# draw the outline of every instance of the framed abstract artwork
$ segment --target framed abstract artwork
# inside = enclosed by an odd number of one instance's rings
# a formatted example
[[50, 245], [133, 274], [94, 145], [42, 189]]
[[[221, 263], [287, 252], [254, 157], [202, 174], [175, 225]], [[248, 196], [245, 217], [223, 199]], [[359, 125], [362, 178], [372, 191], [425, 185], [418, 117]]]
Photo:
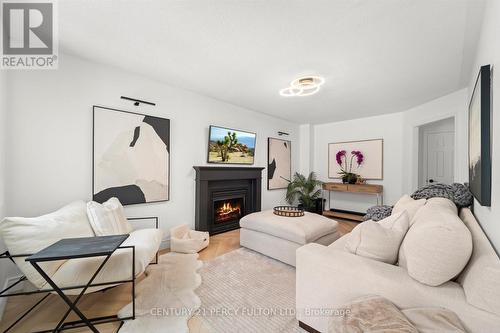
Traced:
[[256, 135], [255, 133], [215, 126], [210, 126], [209, 132], [207, 163], [226, 164], [246, 164], [250, 165], [254, 164], [255, 149], [256, 143]]
[[170, 120], [163, 118], [97, 106], [93, 106], [93, 200], [102, 203], [113, 197], [118, 198], [123, 205], [169, 201], [170, 181], [169, 177], [170, 169]]
[[373, 139], [371, 140], [366, 140], [330, 143], [328, 146], [328, 178], [338, 179], [342, 178], [340, 174], [341, 168], [336, 159], [337, 152], [344, 150], [349, 153], [352, 151], [358, 151], [362, 153], [364, 157], [363, 163], [357, 168], [352, 171], [367, 180], [383, 180], [383, 139]]
[[290, 141], [273, 138], [268, 138], [268, 167], [267, 165], [268, 173], [268, 190], [281, 189], [287, 188], [289, 181], [291, 178], [291, 143]]
[[479, 203], [483, 206], [491, 206], [491, 170], [492, 166], [491, 155], [491, 65], [481, 66], [475, 85], [469, 105], [469, 155], [469, 186], [470, 190]]

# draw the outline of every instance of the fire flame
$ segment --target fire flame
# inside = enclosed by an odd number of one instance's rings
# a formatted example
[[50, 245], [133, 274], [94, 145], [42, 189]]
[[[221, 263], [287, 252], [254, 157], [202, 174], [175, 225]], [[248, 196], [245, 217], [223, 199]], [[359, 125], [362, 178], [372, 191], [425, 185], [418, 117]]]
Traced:
[[234, 212], [239, 212], [240, 210], [240, 209], [239, 205], [234, 207], [232, 206], [230, 202], [226, 202], [222, 205], [223, 206], [219, 208], [218, 213], [222, 215], [228, 214]]

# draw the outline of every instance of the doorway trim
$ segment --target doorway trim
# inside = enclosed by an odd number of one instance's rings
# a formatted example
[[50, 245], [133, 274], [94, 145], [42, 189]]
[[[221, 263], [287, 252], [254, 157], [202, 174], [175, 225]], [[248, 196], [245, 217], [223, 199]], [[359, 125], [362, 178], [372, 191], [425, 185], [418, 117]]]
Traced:
[[[452, 116], [444, 119], [419, 126], [419, 145], [418, 168], [418, 187], [428, 185], [429, 176], [428, 171], [429, 147], [428, 143], [429, 135], [443, 134], [451, 135], [453, 150], [452, 161], [451, 159], [452, 167], [450, 177], [448, 181], [450, 185], [456, 179], [455, 174], [455, 150], [457, 145], [455, 143], [455, 122]], [[441, 127], [434, 127], [441, 122]]]
[[454, 126], [454, 147], [455, 151], [454, 158], [454, 181], [457, 181], [457, 178], [460, 173], [460, 162], [458, 158], [458, 131], [460, 130], [459, 126], [456, 111], [437, 115], [425, 119], [413, 124], [413, 142], [412, 153], [411, 160], [412, 158], [411, 169], [411, 191], [416, 190], [419, 186], [419, 157], [421, 152], [419, 140], [420, 136], [421, 127], [425, 125], [446, 119], [453, 118]]

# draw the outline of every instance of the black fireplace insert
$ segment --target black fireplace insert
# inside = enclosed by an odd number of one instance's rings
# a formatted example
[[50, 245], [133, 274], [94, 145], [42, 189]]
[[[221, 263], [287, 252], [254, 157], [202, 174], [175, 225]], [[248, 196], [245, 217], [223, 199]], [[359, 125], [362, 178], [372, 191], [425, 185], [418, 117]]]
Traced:
[[239, 222], [242, 217], [253, 212], [261, 211], [261, 172], [263, 168], [233, 167], [194, 167], [196, 171], [196, 224], [196, 230], [204, 231], [208, 231], [211, 235], [239, 228]]
[[214, 200], [214, 209], [213, 207], [214, 215], [214, 224], [226, 223], [230, 223], [234, 221], [239, 221], [240, 218], [243, 217], [244, 209], [244, 197], [238, 197], [240, 198], [235, 198], [218, 200]]

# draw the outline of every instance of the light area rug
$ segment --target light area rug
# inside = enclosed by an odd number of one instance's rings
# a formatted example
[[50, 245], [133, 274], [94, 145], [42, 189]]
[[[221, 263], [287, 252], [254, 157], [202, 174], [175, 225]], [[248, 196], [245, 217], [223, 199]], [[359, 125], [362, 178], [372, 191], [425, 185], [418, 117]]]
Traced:
[[[198, 254], [185, 254], [169, 253], [161, 256], [157, 265], [149, 265], [145, 273], [146, 277], [136, 285], [136, 319], [125, 321], [119, 332], [126, 333], [146, 332], [151, 333], [164, 333], [168, 332], [189, 333], [188, 321], [200, 307], [201, 303], [200, 298], [195, 294], [195, 289], [199, 287], [202, 281], [200, 276], [197, 272], [203, 264], [198, 259]], [[132, 314], [132, 302], [119, 311], [118, 315], [121, 319]]]
[[202, 285], [195, 291], [201, 299], [202, 304], [194, 319], [200, 319], [205, 322], [212, 332], [219, 333], [252, 333], [307, 332], [298, 326], [298, 322], [295, 317], [295, 268], [245, 248], [241, 248], [207, 262], [199, 271], [202, 277]]

